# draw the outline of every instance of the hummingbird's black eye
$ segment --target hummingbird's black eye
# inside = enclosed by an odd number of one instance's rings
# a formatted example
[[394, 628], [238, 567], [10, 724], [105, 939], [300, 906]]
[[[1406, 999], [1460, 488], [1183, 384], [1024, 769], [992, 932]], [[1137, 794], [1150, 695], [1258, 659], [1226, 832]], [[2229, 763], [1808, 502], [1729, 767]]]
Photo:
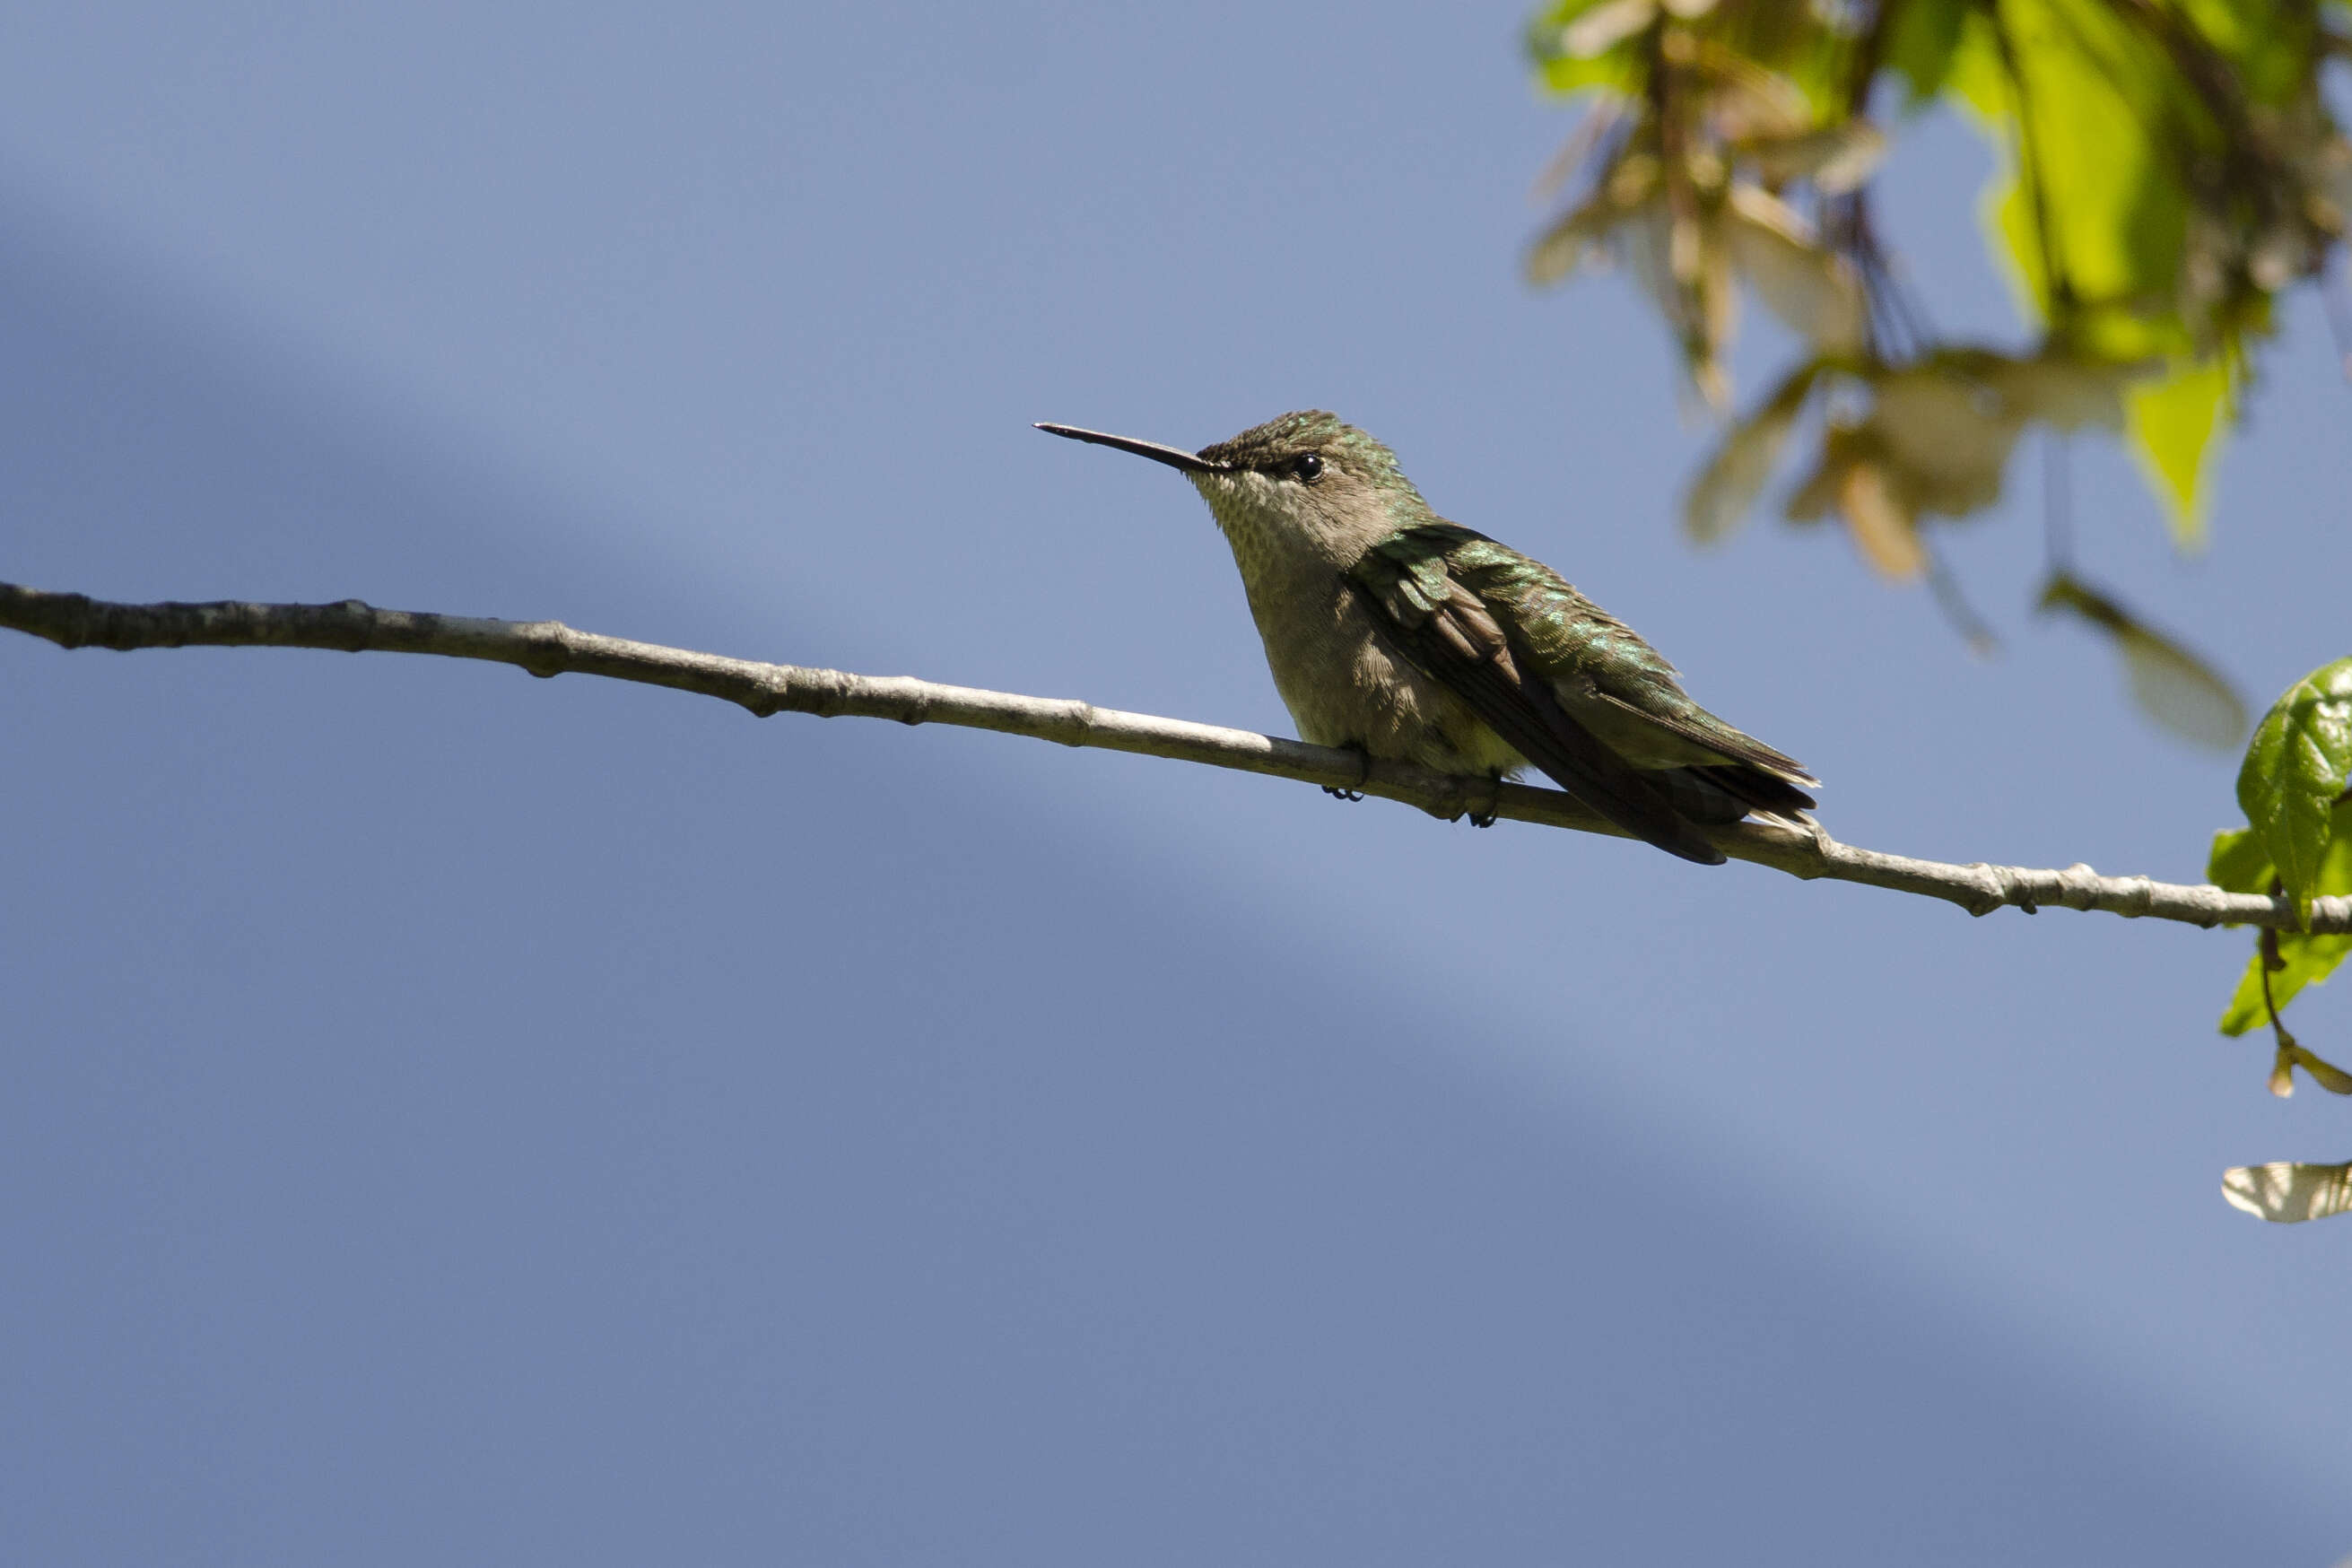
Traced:
[[1324, 463], [1318, 455], [1310, 452], [1300, 456], [1291, 465], [1294, 473], [1301, 481], [1311, 482], [1319, 477], [1324, 468]]

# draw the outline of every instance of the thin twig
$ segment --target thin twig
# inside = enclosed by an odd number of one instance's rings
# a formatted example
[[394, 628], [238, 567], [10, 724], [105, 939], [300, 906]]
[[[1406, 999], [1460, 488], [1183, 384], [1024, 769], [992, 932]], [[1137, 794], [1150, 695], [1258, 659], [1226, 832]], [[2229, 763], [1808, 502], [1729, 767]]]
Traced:
[[1990, 625], [1972, 605], [1943, 552], [1929, 541], [1924, 541], [1927, 580], [1934, 600], [1952, 628], [1963, 637], [1972, 655], [1979, 658], [1992, 658], [2000, 650], [1999, 639]]
[[[69, 648], [94, 646], [124, 650], [189, 646], [253, 646], [439, 655], [512, 665], [541, 678], [575, 672], [694, 692], [733, 702], [761, 717], [782, 711], [945, 723], [1096, 748], [1182, 760], [1380, 795], [1452, 819], [1474, 812], [1590, 833], [1622, 835], [1563, 792], [1441, 773], [1417, 765], [1242, 731], [1094, 707], [1088, 703], [742, 659], [580, 632], [555, 621], [517, 622], [376, 609], [354, 599], [328, 605], [267, 605], [235, 601], [127, 605], [0, 584], [0, 624]], [[1846, 881], [1946, 900], [1979, 916], [2010, 904], [2030, 911], [2052, 906], [2177, 921], [2206, 927], [2225, 923], [2296, 929], [2294, 901], [2127, 877], [2103, 877], [2080, 863], [2063, 870], [1940, 863], [1855, 848], [1816, 830], [1751, 820], [1708, 833], [1727, 856], [1800, 877]], [[2352, 933], [2352, 897], [2314, 899], [2308, 931]]]
[[2038, 146], [2031, 91], [1999, 0], [1991, 0], [1985, 12], [1990, 22], [1990, 33], [2009, 82], [2017, 112], [2017, 142], [2012, 153], [2018, 159], [2041, 260], [2050, 318], [2060, 321], [2074, 301], [2074, 291], [2065, 261], [2056, 250]]
[[2042, 440], [2045, 554], [2046, 574], [2053, 578], [2070, 577], [2074, 575], [2074, 539], [2070, 455], [2064, 433], [2053, 429], [2045, 434]]
[[2285, 968], [2275, 929], [2266, 928], [2262, 930], [2258, 938], [2259, 974], [2263, 1003], [2279, 1050], [2284, 1053], [2295, 1047], [2296, 1042], [2281, 1019], [2273, 993], [2272, 977], [2273, 973]]

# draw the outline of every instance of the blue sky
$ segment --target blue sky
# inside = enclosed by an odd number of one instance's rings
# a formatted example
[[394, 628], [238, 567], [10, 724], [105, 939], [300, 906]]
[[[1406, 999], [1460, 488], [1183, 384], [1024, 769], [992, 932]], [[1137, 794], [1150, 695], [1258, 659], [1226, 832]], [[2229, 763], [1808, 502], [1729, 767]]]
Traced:
[[[37, 1562], [1562, 1562], [2327, 1563], [2352, 1548], [2336, 1468], [2347, 1401], [2324, 1330], [2352, 1229], [2262, 1227], [2219, 1199], [2225, 1164], [2347, 1153], [2338, 1107], [2262, 1094], [2262, 1051], [2211, 1034], [2245, 939], [2064, 913], [1992, 916], [1508, 825], [1485, 834], [1273, 782], [943, 730], [744, 714], [670, 694], [418, 660], [247, 651], [79, 655], [0, 640], [14, 886], [0, 917], [13, 1092], [0, 1098], [0, 1466], [14, 1554]], [[1543, 556], [1675, 657], [1700, 699], [1820, 771], [1833, 832], [1899, 852], [2191, 878], [2231, 806], [2231, 762], [2181, 750], [2129, 711], [2109, 649], [2025, 611], [2041, 552], [2028, 509], [1956, 531], [1948, 548], [2006, 650], [1974, 661], [1919, 594], [1880, 589], [1834, 535], [1760, 524], [1704, 555], [1675, 538], [1675, 500], [1708, 433], [1679, 420], [1665, 337], [1617, 279], [1535, 297], [1516, 281], [1531, 178], [1570, 122], [1527, 90], [1512, 9], [375, 5], [25, 5], [0, 17], [0, 577], [119, 597], [331, 598], [530, 618], [733, 653], [1031, 691], [1287, 733], [1220, 539], [1172, 475], [1029, 432], [1052, 418], [1199, 446], [1292, 406], [1328, 405], [1389, 439], [1439, 510]], [[2266, 698], [2341, 647], [2349, 402], [2305, 297], [2221, 476], [2213, 547], [2183, 562], [2119, 455], [2078, 455], [2084, 564]], [[1891, 226], [1942, 324], [2016, 332], [1958, 205], [1983, 162], [1964, 132], [1931, 122], [1899, 151]], [[2315, 1048], [2352, 1037], [2341, 994], [2297, 1004]]]

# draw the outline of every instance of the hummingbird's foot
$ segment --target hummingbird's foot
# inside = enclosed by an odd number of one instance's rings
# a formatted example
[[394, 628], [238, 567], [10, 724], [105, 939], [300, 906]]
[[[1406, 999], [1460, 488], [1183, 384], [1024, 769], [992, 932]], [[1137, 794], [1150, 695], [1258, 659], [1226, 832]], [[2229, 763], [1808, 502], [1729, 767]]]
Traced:
[[1323, 793], [1337, 799], [1350, 802], [1359, 802], [1365, 798], [1361, 787], [1369, 778], [1371, 759], [1368, 748], [1359, 745], [1348, 748], [1355, 752], [1358, 763], [1358, 777], [1355, 787], [1322, 786]]
[[1485, 810], [1471, 806], [1465, 814], [1472, 826], [1479, 829], [1491, 828], [1499, 818], [1499, 792], [1501, 782], [1500, 776], [1490, 776], [1486, 781], [1488, 788]]

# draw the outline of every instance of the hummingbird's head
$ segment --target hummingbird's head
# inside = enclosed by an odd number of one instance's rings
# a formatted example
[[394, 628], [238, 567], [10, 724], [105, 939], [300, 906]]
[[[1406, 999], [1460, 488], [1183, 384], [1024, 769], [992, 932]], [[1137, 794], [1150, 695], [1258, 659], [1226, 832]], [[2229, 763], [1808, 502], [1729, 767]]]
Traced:
[[1370, 541], [1428, 510], [1386, 445], [1325, 411], [1292, 412], [1194, 453], [1152, 443], [1055, 425], [1037, 426], [1054, 434], [1118, 447], [1177, 468], [1192, 480], [1229, 537], [1303, 534], [1338, 543]]

